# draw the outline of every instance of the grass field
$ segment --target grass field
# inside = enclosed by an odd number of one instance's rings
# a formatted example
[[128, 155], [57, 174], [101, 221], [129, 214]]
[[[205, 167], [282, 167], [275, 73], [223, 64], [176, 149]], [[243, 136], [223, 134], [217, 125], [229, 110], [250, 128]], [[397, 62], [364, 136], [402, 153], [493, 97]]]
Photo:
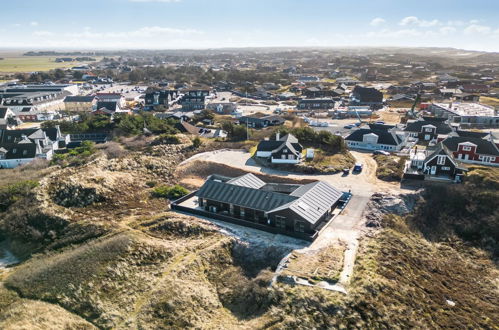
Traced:
[[79, 65], [88, 62], [70, 62], [56, 63], [55, 60], [56, 56], [32, 56], [12, 55], [8, 55], [4, 56], [0, 55], [4, 59], [0, 61], [0, 73], [12, 73], [23, 72], [44, 71], [48, 71], [52, 69], [61, 68], [66, 68]]

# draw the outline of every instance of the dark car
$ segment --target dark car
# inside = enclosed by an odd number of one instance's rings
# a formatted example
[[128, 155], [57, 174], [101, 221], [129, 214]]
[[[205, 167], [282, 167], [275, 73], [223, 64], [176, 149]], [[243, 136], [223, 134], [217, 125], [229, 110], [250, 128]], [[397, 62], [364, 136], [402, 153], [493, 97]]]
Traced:
[[364, 166], [360, 163], [356, 163], [353, 168], [353, 172], [357, 172], [358, 173], [362, 171], [363, 167]]

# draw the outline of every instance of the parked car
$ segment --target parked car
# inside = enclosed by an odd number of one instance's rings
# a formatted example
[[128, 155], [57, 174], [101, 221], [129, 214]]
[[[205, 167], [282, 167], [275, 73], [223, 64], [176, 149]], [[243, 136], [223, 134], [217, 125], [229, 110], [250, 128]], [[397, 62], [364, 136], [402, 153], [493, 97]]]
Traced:
[[390, 154], [389, 152], [382, 150], [376, 150], [372, 153], [375, 155], [382, 155], [389, 156]]
[[385, 125], [384, 124], [386, 123], [383, 121], [376, 121], [375, 124]]
[[346, 168], [344, 169], [343, 170], [343, 175], [348, 175], [350, 173], [350, 169]]
[[363, 168], [363, 165], [360, 163], [356, 163], [353, 168], [353, 171], [351, 172], [361, 172]]
[[347, 129], [351, 129], [355, 127], [355, 125], [351, 124], [347, 124], [349, 125], [345, 125], [344, 128]]

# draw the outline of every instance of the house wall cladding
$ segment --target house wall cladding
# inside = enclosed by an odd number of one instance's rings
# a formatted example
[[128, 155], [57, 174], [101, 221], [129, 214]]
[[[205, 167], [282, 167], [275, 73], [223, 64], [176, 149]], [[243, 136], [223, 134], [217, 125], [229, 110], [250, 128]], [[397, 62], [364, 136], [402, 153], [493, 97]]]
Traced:
[[187, 213], [223, 221], [235, 224], [252, 228], [264, 231], [274, 234], [280, 234], [285, 235], [304, 240], [312, 242], [318, 237], [318, 231], [311, 234], [297, 232], [293, 232], [285, 230], [281, 230], [275, 227], [270, 227], [270, 226], [248, 221], [218, 214], [202, 210], [189, 208], [187, 207], [181, 206], [176, 203], [171, 203], [171, 209]]

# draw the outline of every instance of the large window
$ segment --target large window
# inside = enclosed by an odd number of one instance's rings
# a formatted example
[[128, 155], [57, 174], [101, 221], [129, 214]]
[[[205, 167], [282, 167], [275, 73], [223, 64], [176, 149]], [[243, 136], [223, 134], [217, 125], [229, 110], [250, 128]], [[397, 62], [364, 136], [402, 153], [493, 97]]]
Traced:
[[445, 161], [446, 157], [445, 155], [439, 155], [437, 159], [437, 165], [445, 165]]
[[305, 230], [305, 226], [304, 222], [300, 221], [296, 221], [295, 224], [295, 231], [298, 232], [304, 232]]
[[276, 227], [284, 230], [285, 228], [286, 230], [286, 218], [281, 216], [275, 216], [275, 223]]

